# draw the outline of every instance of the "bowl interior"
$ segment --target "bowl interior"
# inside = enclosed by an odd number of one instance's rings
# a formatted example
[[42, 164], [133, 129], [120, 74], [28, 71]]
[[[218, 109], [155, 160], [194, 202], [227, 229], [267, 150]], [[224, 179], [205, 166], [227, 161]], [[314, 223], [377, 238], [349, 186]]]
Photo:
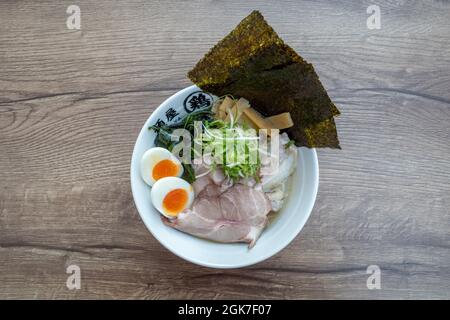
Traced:
[[246, 244], [223, 244], [197, 238], [164, 225], [160, 219], [160, 215], [152, 205], [150, 199], [150, 188], [141, 178], [139, 168], [140, 160], [144, 152], [154, 145], [155, 132], [149, 131], [148, 127], [160, 121], [167, 123], [177, 122], [180, 118], [189, 113], [199, 109], [208, 107], [217, 98], [201, 91], [197, 86], [191, 86], [176, 93], [161, 104], [148, 119], [142, 129], [135, 144], [131, 162], [131, 187], [135, 203], [140, 215], [146, 226], [156, 239], [169, 250], [178, 256], [193, 263], [209, 267], [220, 268], [236, 268], [250, 265], [264, 260], [277, 253], [290, 243], [300, 231], [306, 222], [313, 208], [318, 188], [318, 163], [315, 149], [299, 148], [298, 166], [292, 178], [290, 193], [283, 208], [263, 232], [253, 248], [249, 250]]

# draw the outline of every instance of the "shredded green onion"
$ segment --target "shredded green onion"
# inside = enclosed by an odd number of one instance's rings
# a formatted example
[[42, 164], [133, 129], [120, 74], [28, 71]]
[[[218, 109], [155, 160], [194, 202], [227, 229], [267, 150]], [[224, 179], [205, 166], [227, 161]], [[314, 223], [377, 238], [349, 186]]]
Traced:
[[216, 120], [209, 122], [207, 121], [202, 124], [204, 128], [202, 137], [203, 147], [203, 153], [209, 155], [212, 162], [210, 166], [222, 168], [226, 176], [230, 177], [234, 181], [244, 178], [257, 178], [260, 164], [258, 145], [258, 137], [255, 130], [245, 128], [240, 126], [236, 126], [233, 122], [227, 123], [221, 120]]

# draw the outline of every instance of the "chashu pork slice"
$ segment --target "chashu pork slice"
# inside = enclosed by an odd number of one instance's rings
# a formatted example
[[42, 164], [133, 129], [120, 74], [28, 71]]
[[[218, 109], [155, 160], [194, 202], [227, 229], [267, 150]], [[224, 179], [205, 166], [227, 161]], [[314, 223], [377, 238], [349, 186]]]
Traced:
[[249, 248], [253, 247], [255, 243], [268, 221], [267, 215], [271, 209], [271, 204], [263, 192], [245, 185], [237, 184], [222, 192], [219, 186], [210, 183], [197, 197], [194, 201], [192, 208], [186, 210], [179, 214], [177, 218], [173, 219], [169, 219], [162, 217], [163, 222], [168, 225], [186, 233], [203, 238], [224, 243], [241, 242], [249, 243]]

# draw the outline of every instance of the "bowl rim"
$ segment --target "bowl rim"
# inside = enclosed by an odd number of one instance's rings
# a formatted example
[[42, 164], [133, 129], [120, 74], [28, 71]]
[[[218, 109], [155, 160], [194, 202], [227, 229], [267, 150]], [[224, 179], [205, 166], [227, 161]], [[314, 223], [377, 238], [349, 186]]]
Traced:
[[139, 132], [138, 136], [134, 145], [130, 165], [130, 182], [133, 201], [141, 219], [147, 229], [158, 242], [166, 249], [178, 257], [191, 263], [205, 267], [220, 269], [234, 269], [241, 268], [256, 264], [266, 260], [276, 255], [288, 246], [298, 235], [308, 220], [312, 212], [317, 197], [319, 182], [319, 167], [317, 153], [315, 148], [306, 148], [311, 151], [312, 159], [312, 170], [314, 174], [313, 183], [310, 190], [312, 195], [308, 204], [307, 205], [307, 213], [297, 226], [292, 234], [288, 237], [284, 239], [280, 245], [276, 246], [275, 250], [266, 251], [267, 253], [259, 256], [251, 261], [233, 264], [225, 264], [205, 262], [191, 257], [189, 255], [178, 252], [169, 247], [165, 243], [157, 233], [153, 231], [141, 212], [143, 210], [136, 200], [137, 194], [133, 186], [133, 180], [140, 178], [135, 176], [133, 168], [134, 168], [133, 164], [137, 155], [137, 148], [138, 142], [142, 140], [147, 129], [147, 124], [154, 116], [156, 118], [157, 110], [168, 101], [176, 98], [186, 93], [195, 90], [202, 90], [195, 85], [191, 85], [172, 94], [159, 104], [145, 121], [143, 126]]

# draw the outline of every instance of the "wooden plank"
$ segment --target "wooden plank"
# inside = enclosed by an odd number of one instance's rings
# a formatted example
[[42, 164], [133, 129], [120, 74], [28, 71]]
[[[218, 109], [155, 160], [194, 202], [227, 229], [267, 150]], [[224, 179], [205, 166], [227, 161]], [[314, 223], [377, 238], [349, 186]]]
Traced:
[[[450, 286], [450, 146], [450, 3], [441, 1], [420, 2], [380, 1], [382, 27], [379, 31], [366, 29], [366, 8], [372, 1], [328, 2], [286, 1], [245, 3], [241, 1], [214, 2], [192, 1], [188, 3], [137, 1], [114, 3], [103, 1], [76, 1], [82, 12], [82, 31], [68, 31], [65, 24], [67, 3], [47, 1], [0, 1], [0, 213], [0, 298], [401, 298], [449, 298]], [[325, 87], [342, 112], [337, 124], [343, 150], [319, 150], [320, 172], [319, 194], [312, 216], [301, 233], [290, 246], [271, 259], [243, 270], [212, 270], [192, 265], [167, 252], [147, 231], [134, 207], [129, 184], [129, 164], [134, 143], [143, 122], [162, 101], [178, 90], [190, 84], [185, 74], [203, 54], [254, 8], [258, 8], [286, 41], [314, 65]], [[66, 266], [78, 264], [82, 272], [82, 289], [71, 291], [66, 288]], [[379, 265], [382, 271], [382, 290], [368, 290], [366, 268], [372, 264]]]

